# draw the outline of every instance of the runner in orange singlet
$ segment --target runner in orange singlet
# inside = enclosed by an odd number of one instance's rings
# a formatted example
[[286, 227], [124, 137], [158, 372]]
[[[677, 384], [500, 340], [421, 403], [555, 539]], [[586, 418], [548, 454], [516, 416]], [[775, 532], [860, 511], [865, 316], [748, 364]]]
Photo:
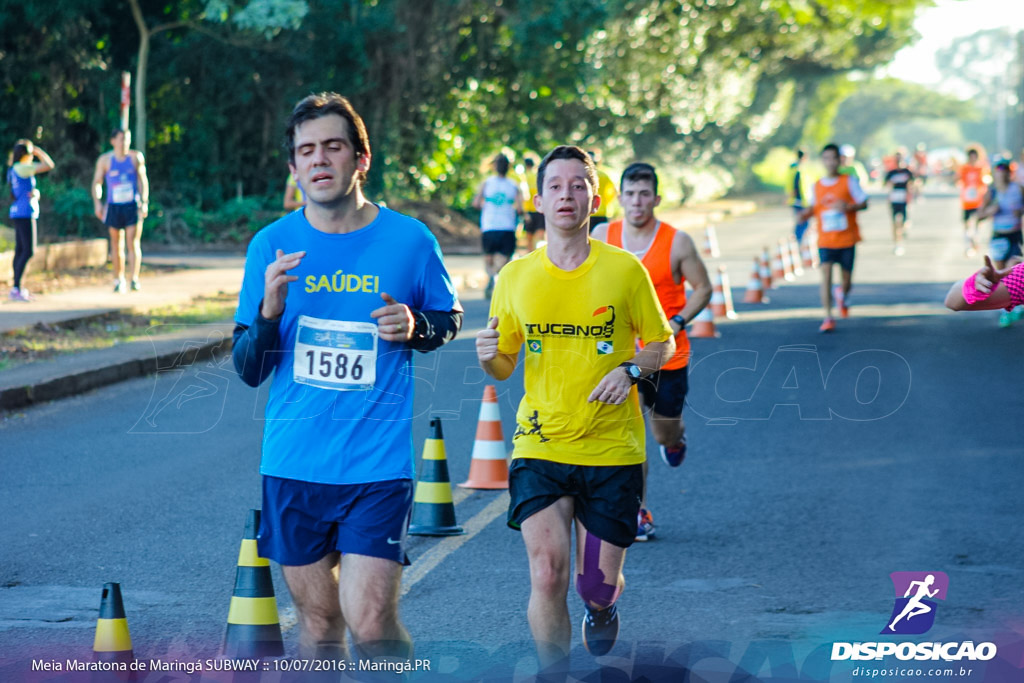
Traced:
[[969, 257], [974, 256], [977, 252], [977, 213], [983, 202], [985, 196], [989, 174], [988, 170], [980, 160], [980, 156], [977, 148], [967, 148], [967, 163], [959, 168], [957, 184], [959, 189], [963, 214], [965, 249], [965, 255]]
[[[818, 234], [819, 256], [821, 264], [822, 279], [820, 292], [825, 318], [818, 331], [831, 333], [835, 328], [835, 322], [832, 316], [833, 297], [840, 310], [841, 317], [846, 318], [849, 314], [849, 294], [852, 287], [852, 274], [855, 256], [855, 244], [861, 240], [856, 214], [867, 207], [867, 196], [855, 176], [840, 173], [839, 167], [840, 159], [839, 147], [835, 144], [828, 144], [823, 148], [821, 159], [827, 174], [813, 186], [811, 203], [805, 210], [805, 217], [815, 216]], [[840, 266], [842, 283], [833, 289], [832, 284], [833, 263]]]
[[[675, 334], [676, 352], [658, 371], [637, 385], [650, 418], [651, 430], [659, 444], [662, 457], [671, 467], [679, 467], [686, 455], [685, 425], [682, 414], [688, 387], [688, 366], [691, 348], [684, 328], [710, 301], [712, 287], [705, 267], [690, 235], [654, 218], [654, 210], [662, 198], [657, 193], [657, 176], [654, 167], [645, 163], [633, 163], [622, 173], [619, 200], [626, 218], [597, 226], [592, 237], [629, 251], [639, 258], [651, 277], [661, 306]], [[653, 518], [647, 506], [647, 492], [645, 483], [636, 540], [645, 541], [654, 534]], [[686, 293], [687, 281], [693, 290], [688, 298]], [[645, 482], [649, 465], [644, 461]]]

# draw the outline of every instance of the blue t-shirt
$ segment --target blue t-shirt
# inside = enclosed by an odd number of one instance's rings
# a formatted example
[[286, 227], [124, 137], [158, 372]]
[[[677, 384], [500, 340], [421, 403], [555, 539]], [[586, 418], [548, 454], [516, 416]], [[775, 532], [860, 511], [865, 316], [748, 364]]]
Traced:
[[9, 217], [13, 219], [39, 218], [39, 200], [33, 195], [36, 187], [35, 170], [35, 164], [28, 162], [19, 162], [8, 168], [8, 181], [13, 199], [9, 212]]
[[[286, 253], [307, 252], [299, 266], [289, 272], [299, 279], [289, 284], [276, 353], [268, 354], [267, 361], [275, 364], [266, 410], [260, 474], [326, 484], [350, 484], [413, 478], [412, 428], [413, 384], [412, 350], [406, 345], [378, 339], [375, 384], [368, 390], [335, 390], [295, 381], [296, 343], [300, 343], [299, 366], [304, 373], [308, 344], [348, 337], [342, 332], [323, 332], [332, 322], [320, 323], [320, 332], [306, 327], [298, 339], [299, 315], [321, 320], [376, 324], [370, 312], [385, 305], [381, 292], [417, 310], [449, 311], [456, 307], [457, 298], [437, 242], [424, 223], [382, 207], [374, 221], [362, 229], [346, 234], [327, 234], [312, 227], [300, 209], [261, 230], [250, 243], [236, 322], [252, 326], [264, 294], [265, 270], [279, 248]], [[312, 376], [321, 370], [322, 357], [309, 354]], [[326, 366], [329, 381], [341, 367], [335, 364]]]

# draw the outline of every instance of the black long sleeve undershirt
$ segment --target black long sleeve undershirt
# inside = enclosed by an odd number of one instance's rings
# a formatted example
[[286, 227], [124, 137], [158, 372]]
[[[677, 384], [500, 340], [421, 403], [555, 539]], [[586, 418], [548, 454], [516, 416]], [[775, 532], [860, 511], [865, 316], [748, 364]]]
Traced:
[[[247, 385], [256, 387], [270, 375], [275, 363], [268, 360], [266, 354], [279, 350], [279, 320], [269, 321], [258, 312], [254, 324], [250, 326], [237, 323], [233, 333], [233, 344], [232, 355], [236, 372]], [[425, 353], [438, 348], [453, 339], [461, 328], [463, 319], [463, 311], [458, 302], [452, 311], [413, 311], [416, 325], [412, 339], [407, 343], [410, 348]]]

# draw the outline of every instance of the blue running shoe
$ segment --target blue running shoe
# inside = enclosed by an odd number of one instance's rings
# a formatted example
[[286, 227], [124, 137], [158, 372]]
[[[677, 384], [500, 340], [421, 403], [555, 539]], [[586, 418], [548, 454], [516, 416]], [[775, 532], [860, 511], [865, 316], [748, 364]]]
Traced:
[[585, 647], [593, 656], [601, 656], [607, 654], [615, 644], [619, 631], [619, 623], [616, 604], [600, 611], [587, 606], [582, 625], [582, 636]]
[[641, 508], [638, 515], [638, 529], [635, 537], [635, 541], [645, 542], [655, 535], [655, 527], [651, 513], [647, 509]]
[[661, 446], [660, 451], [662, 459], [671, 467], [679, 467], [685, 459], [687, 447], [685, 435], [676, 446], [669, 447]]

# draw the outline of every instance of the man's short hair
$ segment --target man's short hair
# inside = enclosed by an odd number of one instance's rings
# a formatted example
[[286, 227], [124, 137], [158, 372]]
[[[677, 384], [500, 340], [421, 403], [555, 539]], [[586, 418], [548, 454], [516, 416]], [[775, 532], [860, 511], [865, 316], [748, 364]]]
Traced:
[[536, 164], [535, 159], [531, 156], [525, 156], [524, 159], [524, 164], [527, 169], [533, 168]]
[[119, 127], [113, 128], [108, 139], [112, 140], [121, 134], [125, 134], [125, 135], [129, 134], [129, 130]]
[[556, 160], [578, 160], [584, 164], [587, 180], [594, 194], [597, 194], [599, 182], [596, 167], [591, 157], [580, 147], [572, 145], [559, 145], [552, 150], [541, 160], [537, 173], [537, 191], [539, 195], [543, 194], [544, 179], [547, 167], [550, 162]]
[[834, 143], [827, 143], [822, 149], [822, 154], [828, 151], [833, 151], [837, 157], [841, 156], [840, 151], [838, 144]]
[[510, 165], [510, 161], [506, 155], [499, 153], [493, 158], [493, 164], [495, 169], [500, 176], [504, 176], [507, 175]]
[[[295, 131], [299, 125], [308, 121], [334, 114], [340, 116], [348, 122], [349, 143], [353, 146], [357, 157], [370, 155], [370, 144], [365, 124], [348, 99], [339, 94], [331, 92], [323, 92], [307, 96], [296, 104], [288, 120], [285, 135], [285, 140], [290, 162], [294, 164], [295, 145], [294, 141]], [[360, 181], [365, 181], [365, 175], [360, 172]]]
[[620, 181], [620, 190], [622, 190], [626, 181], [634, 182], [643, 181], [648, 181], [652, 183], [654, 194], [657, 195], [658, 187], [658, 180], [656, 172], [652, 165], [644, 162], [634, 162], [627, 167], [622, 173]]

